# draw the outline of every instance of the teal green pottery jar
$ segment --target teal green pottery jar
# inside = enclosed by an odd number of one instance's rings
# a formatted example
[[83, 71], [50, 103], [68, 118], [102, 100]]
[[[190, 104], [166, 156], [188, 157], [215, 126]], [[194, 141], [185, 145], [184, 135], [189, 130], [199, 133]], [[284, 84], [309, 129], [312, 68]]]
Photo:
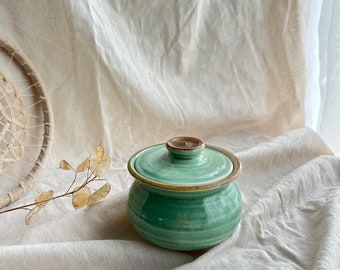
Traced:
[[132, 156], [128, 162], [128, 171], [136, 179], [130, 188], [127, 206], [129, 219], [133, 227], [140, 235], [153, 244], [169, 249], [187, 251], [203, 249], [216, 245], [227, 238], [233, 233], [240, 221], [242, 212], [242, 200], [239, 190], [233, 181], [238, 177], [241, 170], [241, 163], [235, 155], [223, 149], [205, 144], [199, 139], [191, 137], [176, 137], [165, 143], [156, 145], [143, 149]]

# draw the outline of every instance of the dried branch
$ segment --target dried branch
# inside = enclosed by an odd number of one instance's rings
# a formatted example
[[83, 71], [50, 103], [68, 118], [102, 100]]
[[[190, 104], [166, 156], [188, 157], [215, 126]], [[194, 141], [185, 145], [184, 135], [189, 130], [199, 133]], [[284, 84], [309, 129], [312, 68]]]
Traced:
[[[18, 210], [28, 210], [29, 212], [26, 217], [25, 222], [28, 226], [32, 219], [47, 205], [49, 201], [65, 197], [72, 196], [72, 204], [75, 209], [93, 205], [104, 198], [109, 194], [111, 187], [109, 182], [100, 177], [108, 171], [110, 164], [110, 158], [105, 153], [103, 146], [99, 145], [96, 150], [96, 157], [92, 159], [90, 155], [78, 165], [75, 170], [66, 160], [60, 161], [59, 168], [66, 170], [70, 170], [74, 172], [74, 177], [66, 192], [56, 196], [53, 196], [54, 192], [51, 190], [40, 193], [38, 195], [35, 199], [35, 202], [17, 207], [0, 211], [0, 214], [4, 214], [10, 212]], [[72, 188], [78, 178], [78, 174], [86, 171], [86, 177], [82, 184], [71, 191]], [[92, 193], [88, 185], [95, 181], [105, 181], [105, 184]]]

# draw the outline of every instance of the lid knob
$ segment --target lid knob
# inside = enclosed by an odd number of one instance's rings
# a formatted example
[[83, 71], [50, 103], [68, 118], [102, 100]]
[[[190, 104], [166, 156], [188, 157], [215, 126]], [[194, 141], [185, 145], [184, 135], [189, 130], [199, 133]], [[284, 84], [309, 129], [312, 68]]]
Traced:
[[199, 156], [201, 152], [204, 148], [205, 146], [202, 140], [192, 137], [176, 137], [167, 141], [166, 146], [169, 152], [176, 158], [186, 159], [190, 159]]

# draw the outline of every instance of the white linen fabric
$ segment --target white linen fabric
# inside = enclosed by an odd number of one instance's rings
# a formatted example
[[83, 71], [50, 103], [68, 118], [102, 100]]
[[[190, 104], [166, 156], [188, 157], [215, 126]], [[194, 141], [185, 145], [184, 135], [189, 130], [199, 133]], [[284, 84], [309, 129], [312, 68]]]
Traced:
[[[65, 192], [73, 177], [72, 173], [57, 169], [59, 160], [65, 159], [76, 166], [101, 142], [111, 158], [111, 167], [105, 177], [112, 185], [112, 191], [106, 199], [90, 208], [82, 210], [74, 210], [68, 198], [51, 201], [28, 227], [24, 222], [26, 211], [17, 211], [0, 215], [0, 269], [270, 269], [340, 269], [339, 233], [340, 221], [340, 161], [314, 131], [304, 127], [305, 67], [304, 48], [307, 1], [69, 1], [0, 1], [0, 34], [15, 43], [31, 60], [46, 85], [54, 112], [55, 132], [53, 149], [48, 162], [33, 188], [22, 198], [11, 206], [15, 207], [33, 201], [38, 192], [53, 189], [56, 195]], [[126, 169], [128, 159], [135, 151], [150, 145], [163, 142], [176, 135], [190, 135], [234, 152], [241, 160], [243, 167], [242, 175], [236, 180], [244, 202], [244, 212], [241, 222], [233, 236], [214, 248], [198, 252], [177, 252], [156, 247], [138, 236], [129, 223], [125, 208], [129, 189], [133, 181]]]

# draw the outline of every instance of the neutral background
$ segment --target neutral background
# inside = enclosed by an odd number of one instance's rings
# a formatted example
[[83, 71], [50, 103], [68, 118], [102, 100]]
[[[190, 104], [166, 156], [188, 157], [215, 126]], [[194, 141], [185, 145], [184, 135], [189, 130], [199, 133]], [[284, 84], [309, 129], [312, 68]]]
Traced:
[[[104, 201], [86, 210], [74, 210], [68, 198], [51, 202], [27, 227], [24, 223], [25, 211], [17, 211], [0, 216], [0, 269], [171, 269], [177, 267], [188, 269], [333, 269], [339, 268], [340, 184], [340, 161], [327, 146], [319, 135], [305, 126], [306, 60], [305, 56], [307, 1], [43, 1], [0, 1], [0, 34], [18, 46], [31, 60], [45, 84], [53, 108], [55, 128], [52, 153], [33, 189], [12, 206], [31, 202], [39, 192], [52, 189], [57, 193], [65, 192], [73, 176], [57, 168], [60, 159], [66, 159], [75, 166], [102, 142], [112, 162], [106, 177], [112, 185], [112, 191]], [[126, 169], [127, 160], [135, 152], [143, 147], [163, 142], [177, 135], [190, 135], [234, 152], [243, 163], [243, 174], [236, 181], [244, 200], [244, 213], [241, 224], [230, 239], [204, 253], [189, 253], [170, 251], [153, 246], [142, 239], [133, 231], [126, 215], [126, 202], [130, 185], [133, 181]]]

